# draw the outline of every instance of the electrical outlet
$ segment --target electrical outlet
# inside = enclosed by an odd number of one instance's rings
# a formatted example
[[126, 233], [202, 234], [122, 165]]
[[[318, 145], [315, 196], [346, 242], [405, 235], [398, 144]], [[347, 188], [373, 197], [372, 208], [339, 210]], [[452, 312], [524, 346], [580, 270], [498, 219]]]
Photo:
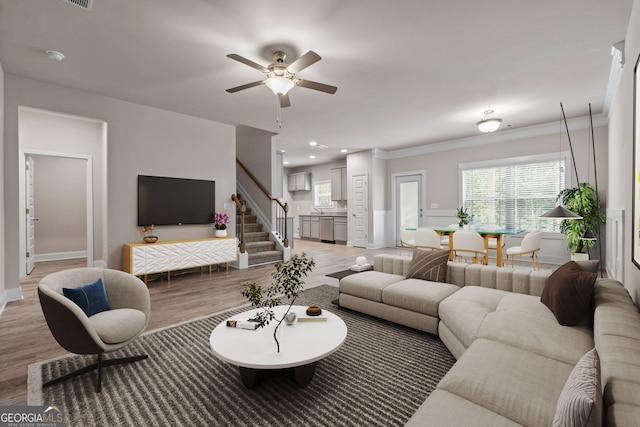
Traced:
[[430, 204], [431, 209], [437, 209], [438, 207], [438, 203], [431, 203], [431, 206]]

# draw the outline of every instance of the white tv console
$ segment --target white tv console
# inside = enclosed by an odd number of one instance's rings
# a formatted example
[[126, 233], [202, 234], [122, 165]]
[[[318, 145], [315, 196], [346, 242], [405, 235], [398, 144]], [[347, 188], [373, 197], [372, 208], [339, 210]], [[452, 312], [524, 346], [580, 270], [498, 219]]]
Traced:
[[146, 284], [148, 274], [167, 272], [169, 282], [171, 271], [197, 267], [208, 266], [211, 273], [211, 265], [225, 264], [228, 271], [228, 263], [237, 260], [238, 239], [233, 236], [218, 238], [208, 238], [162, 241], [154, 243], [128, 243], [124, 245], [124, 271], [137, 276], [143, 276]]

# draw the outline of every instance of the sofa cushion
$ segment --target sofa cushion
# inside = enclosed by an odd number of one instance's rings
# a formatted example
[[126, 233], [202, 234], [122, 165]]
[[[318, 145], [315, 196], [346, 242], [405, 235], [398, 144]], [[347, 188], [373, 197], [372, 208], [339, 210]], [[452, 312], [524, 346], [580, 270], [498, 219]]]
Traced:
[[449, 257], [450, 251], [446, 250], [427, 250], [415, 249], [413, 257], [406, 278], [409, 279], [413, 278], [436, 282], [445, 282], [447, 269], [447, 264]]
[[586, 272], [581, 269], [573, 260], [560, 267], [549, 276], [541, 296], [541, 300], [553, 313], [561, 325], [570, 326], [578, 324], [585, 316], [589, 312], [590, 303], [593, 293], [593, 286], [597, 277], [597, 273]]
[[553, 315], [538, 297], [516, 293], [507, 293], [498, 302], [493, 312], [487, 314], [477, 333], [478, 338], [486, 338], [519, 348], [569, 364], [573, 366], [583, 355], [593, 347], [593, 333], [589, 323], [585, 320], [578, 325], [571, 327], [561, 326]]
[[393, 306], [428, 315], [438, 318], [438, 309], [440, 302], [450, 295], [457, 291], [459, 287], [452, 284], [428, 281], [419, 279], [407, 279], [387, 286], [382, 292], [382, 302], [388, 305]]
[[436, 389], [431, 393], [426, 401], [422, 404], [405, 425], [405, 427], [448, 426], [480, 426], [503, 427], [522, 427], [521, 425], [507, 418], [489, 410], [480, 405], [443, 390]]
[[439, 306], [439, 317], [447, 326], [456, 337], [465, 347], [469, 347], [473, 341], [477, 338], [479, 330], [486, 316], [490, 313], [494, 312], [500, 301], [508, 292], [504, 291], [487, 289], [474, 286], [465, 286], [458, 291], [441, 302]]
[[595, 348], [585, 354], [576, 365], [566, 382], [558, 401], [555, 415], [553, 421], [553, 427], [598, 427], [602, 425], [602, 399], [600, 377], [600, 366], [597, 352]]
[[382, 290], [391, 284], [404, 280], [404, 276], [395, 274], [385, 273], [377, 271], [367, 271], [350, 275], [340, 280], [339, 285], [340, 292], [346, 293], [358, 297], [378, 302], [382, 302]]
[[[446, 391], [521, 425], [530, 426], [551, 425], [555, 412], [557, 401], [564, 385], [572, 370], [573, 366], [517, 348], [485, 339], [477, 339], [438, 384], [437, 389]], [[474, 420], [472, 415], [467, 418], [467, 425], [475, 425], [470, 423]]]

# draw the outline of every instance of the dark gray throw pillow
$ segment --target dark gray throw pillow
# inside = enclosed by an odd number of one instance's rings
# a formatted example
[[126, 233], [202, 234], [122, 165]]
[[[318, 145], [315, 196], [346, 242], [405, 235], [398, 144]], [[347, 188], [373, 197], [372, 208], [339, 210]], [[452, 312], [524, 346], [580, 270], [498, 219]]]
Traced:
[[406, 279], [413, 278], [437, 282], [445, 282], [446, 278], [447, 263], [449, 258], [449, 250], [427, 250], [415, 249], [413, 257], [406, 276]]

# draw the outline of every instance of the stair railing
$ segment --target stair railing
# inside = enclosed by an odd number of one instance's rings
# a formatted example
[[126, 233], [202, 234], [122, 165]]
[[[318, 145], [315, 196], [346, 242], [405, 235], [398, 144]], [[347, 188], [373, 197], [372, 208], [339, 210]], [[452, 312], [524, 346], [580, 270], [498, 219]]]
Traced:
[[246, 251], [244, 234], [244, 230], [246, 209], [246, 205], [244, 201], [239, 199], [236, 194], [232, 194], [231, 198], [235, 203], [237, 208], [240, 212], [240, 237], [239, 235], [240, 242], [239, 247], [240, 253], [245, 253]]
[[[237, 164], [242, 168], [247, 175], [258, 187], [267, 198], [276, 204], [276, 230], [279, 236], [282, 236], [282, 243], [285, 248], [289, 247], [288, 243], [287, 226], [288, 208], [289, 210], [288, 204], [271, 195], [269, 192], [247, 168], [239, 159], [236, 159]], [[280, 217], [283, 221], [279, 221]]]

